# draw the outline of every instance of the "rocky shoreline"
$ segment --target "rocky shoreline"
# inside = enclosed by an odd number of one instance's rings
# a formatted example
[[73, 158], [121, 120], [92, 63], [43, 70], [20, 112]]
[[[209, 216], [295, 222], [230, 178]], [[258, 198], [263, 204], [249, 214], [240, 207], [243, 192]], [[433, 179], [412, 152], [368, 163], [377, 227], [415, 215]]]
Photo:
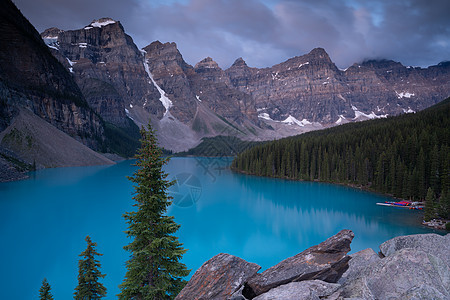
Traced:
[[261, 267], [232, 255], [222, 253], [215, 256], [203, 264], [195, 273], [185, 287], [175, 299], [179, 300], [188, 299], [264, 300], [275, 299], [308, 299], [312, 300], [327, 299], [450, 299], [450, 234], [443, 236], [436, 234], [422, 234], [396, 237], [381, 244], [379, 254], [369, 248], [347, 256], [354, 233], [349, 230], [343, 230], [325, 241], [279, 263], [261, 273], [257, 273]]

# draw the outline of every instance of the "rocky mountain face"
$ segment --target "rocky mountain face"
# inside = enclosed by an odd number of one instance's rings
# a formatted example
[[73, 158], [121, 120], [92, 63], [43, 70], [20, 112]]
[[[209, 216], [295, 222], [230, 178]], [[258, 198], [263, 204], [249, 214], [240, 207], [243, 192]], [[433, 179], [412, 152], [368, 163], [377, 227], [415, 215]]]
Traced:
[[343, 230], [323, 242], [287, 259], [259, 274], [260, 267], [232, 255], [222, 253], [215, 256], [203, 264], [195, 273], [185, 287], [175, 299], [221, 299], [234, 300], [305, 299], [316, 300], [323, 299], [448, 299], [450, 295], [450, 263], [448, 253], [450, 246], [450, 234], [443, 236], [435, 234], [422, 234], [396, 237], [380, 245], [380, 254], [376, 253], [370, 248], [347, 256], [354, 234], [349, 230]]
[[153, 84], [149, 84], [149, 80], [143, 64], [143, 54], [133, 42], [131, 37], [126, 34], [120, 22], [107, 18], [103, 18], [94, 21], [82, 29], [65, 31], [54, 28], [48, 29], [40, 34], [53, 53], [66, 68], [71, 72], [89, 104], [104, 120], [120, 127], [128, 127], [127, 115], [125, 108], [136, 106], [143, 107], [144, 111], [157, 115], [162, 116], [164, 108], [158, 100], [159, 93]]
[[450, 63], [444, 63], [424, 69], [420, 68], [405, 67], [397, 62], [385, 60], [375, 61], [369, 61], [359, 64], [355, 64], [345, 70], [339, 70], [332, 61], [324, 49], [318, 48], [305, 55], [293, 58], [270, 68], [261, 69], [251, 68], [240, 58], [226, 71], [233, 85], [239, 90], [250, 94], [255, 100], [259, 116], [263, 119], [289, 122], [290, 117], [310, 122], [318, 122], [324, 125], [337, 124], [347, 121], [361, 120], [382, 117], [421, 110], [434, 104], [446, 98], [450, 93]]
[[0, 81], [1, 115], [0, 130], [5, 129], [11, 122], [14, 117], [18, 114], [19, 108], [27, 108], [46, 121], [80, 141], [94, 149], [101, 149], [104, 131], [100, 118], [89, 107], [78, 86], [73, 79], [58, 61], [53, 57], [35, 29], [22, 15], [11, 1], [3, 0], [0, 15], [0, 34], [2, 41], [0, 48]]
[[2, 41], [0, 47], [0, 181], [23, 178], [23, 172], [33, 168], [113, 163], [89, 148], [96, 150], [105, 150], [106, 144], [103, 120], [90, 108], [77, 84], [67, 70], [57, 61], [34, 28], [22, 15], [10, 0], [2, 0], [0, 14], [0, 37]]
[[258, 127], [255, 122], [258, 122], [252, 98], [247, 94], [237, 91], [231, 84], [225, 73], [211, 58], [207, 58], [197, 64], [193, 67], [185, 62], [175, 43], [161, 43], [157, 41], [144, 48], [146, 60], [154, 81], [165, 93], [171, 102], [170, 107], [171, 116], [188, 125], [197, 137], [221, 135], [234, 135], [241, 136], [252, 135], [251, 130]]
[[[165, 43], [155, 42], [139, 51], [119, 22], [106, 18], [92, 22], [82, 29], [65, 31], [54, 28], [47, 29], [41, 35], [44, 40], [55, 56], [73, 75], [90, 106], [108, 122], [126, 130], [130, 118], [139, 126], [148, 124], [149, 119], [158, 133], [160, 143], [166, 148], [176, 151], [186, 150], [198, 144], [202, 137], [220, 135], [249, 135], [249, 129], [254, 131], [260, 128], [256, 125], [258, 121], [252, 97], [235, 89], [224, 72], [215, 63], [215, 68], [209, 68], [206, 63], [200, 63], [194, 68], [186, 63], [174, 43]], [[212, 78], [223, 78], [223, 82]], [[212, 75], [208, 75], [208, 71], [213, 71]]]
[[220, 135], [232, 135], [248, 140], [264, 140], [284, 137], [343, 123], [383, 117], [421, 110], [436, 103], [450, 95], [450, 63], [443, 63], [426, 69], [406, 67], [396, 62], [384, 60], [366, 62], [354, 65], [345, 70], [338, 69], [324, 49], [318, 48], [305, 55], [293, 58], [269, 68], [250, 68], [241, 57], [229, 69], [223, 70], [210, 56], [192, 66], [185, 62], [175, 43], [154, 42], [139, 51], [119, 22], [104, 17], [79, 30], [64, 31], [54, 28], [44, 31], [41, 35], [54, 54], [73, 75], [90, 106], [107, 121], [121, 128], [130, 128], [130, 119], [139, 126], [147, 124], [149, 119], [158, 133], [161, 145], [175, 151], [185, 150], [198, 144], [201, 138]]

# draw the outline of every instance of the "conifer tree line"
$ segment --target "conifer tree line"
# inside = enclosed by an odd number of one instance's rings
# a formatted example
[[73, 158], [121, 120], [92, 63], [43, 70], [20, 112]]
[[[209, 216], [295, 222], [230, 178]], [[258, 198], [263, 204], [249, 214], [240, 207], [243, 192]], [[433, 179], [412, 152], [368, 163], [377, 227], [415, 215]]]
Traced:
[[425, 199], [430, 189], [435, 201], [431, 215], [450, 218], [450, 206], [448, 198], [450, 190], [450, 97], [434, 106], [419, 113], [343, 125], [324, 130], [312, 132], [259, 145], [245, 151], [237, 156], [230, 167], [234, 170], [255, 175], [301, 180], [320, 181], [356, 185], [404, 199], [420, 201]]

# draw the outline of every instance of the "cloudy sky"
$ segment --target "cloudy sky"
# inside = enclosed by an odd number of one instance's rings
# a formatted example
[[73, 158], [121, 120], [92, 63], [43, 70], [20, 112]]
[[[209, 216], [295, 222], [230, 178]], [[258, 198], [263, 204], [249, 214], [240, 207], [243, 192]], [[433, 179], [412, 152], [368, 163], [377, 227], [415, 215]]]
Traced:
[[136, 44], [141, 48], [156, 40], [163, 42], [176, 42], [180, 51], [187, 62], [193, 64], [208, 56], [217, 61], [222, 68], [227, 68], [239, 57], [243, 57], [250, 67], [268, 67], [294, 56], [302, 55], [317, 47], [324, 47], [338, 67], [345, 68], [354, 63], [370, 58], [386, 58], [395, 60], [407, 65], [426, 67], [450, 59], [450, 0], [224, 0], [13, 0], [22, 12], [40, 32], [49, 27], [56, 27], [66, 30], [83, 28], [94, 19], [109, 17], [121, 21], [127, 33], [132, 36]]

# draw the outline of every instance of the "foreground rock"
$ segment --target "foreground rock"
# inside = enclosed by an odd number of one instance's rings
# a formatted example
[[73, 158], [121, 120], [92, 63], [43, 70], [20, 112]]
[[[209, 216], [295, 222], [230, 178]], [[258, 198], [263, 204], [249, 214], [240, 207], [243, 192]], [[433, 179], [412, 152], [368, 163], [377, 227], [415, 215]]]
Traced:
[[427, 253], [423, 251], [410, 248], [406, 248], [398, 251], [390, 256], [383, 259], [367, 268], [365, 272], [356, 279], [348, 280], [348, 284], [344, 286], [341, 295], [345, 298], [382, 299], [450, 299], [450, 270], [444, 261], [433, 255]]
[[377, 263], [382, 259], [375, 253], [373, 249], [369, 248], [368, 249], [362, 250], [356, 253], [352, 254], [349, 263], [349, 268], [342, 276], [337, 283], [342, 284], [347, 283], [348, 279], [352, 279], [356, 278], [368, 268], [371, 264]]
[[[350, 243], [354, 235], [350, 230], [343, 230], [326, 241], [284, 261], [260, 274], [255, 274], [260, 267], [228, 254], [219, 254], [204, 264], [194, 275], [191, 280], [176, 299], [213, 299], [242, 300], [251, 299], [258, 300], [281, 299], [285, 300], [304, 299], [311, 300], [326, 299], [330, 300], [343, 299], [450, 299], [450, 268], [448, 263], [450, 250], [450, 235], [424, 234], [397, 237], [380, 245], [381, 252], [380, 256], [371, 249], [365, 249], [349, 256], [345, 255], [350, 249]], [[255, 293], [249, 296], [249, 291]]]
[[402, 236], [396, 237], [383, 243], [380, 247], [381, 253], [385, 256], [390, 256], [402, 249], [409, 248], [420, 250], [433, 255], [441, 259], [450, 267], [450, 235], [443, 236], [436, 234], [416, 234], [418, 235]]
[[222, 253], [215, 256], [202, 265], [195, 273], [191, 279], [185, 287], [175, 299], [179, 300], [184, 299], [188, 300], [199, 299], [226, 299], [239, 289], [246, 280], [257, 273], [261, 267], [258, 265], [253, 263], [249, 263], [242, 259], [232, 255]]
[[339, 233], [323, 242], [281, 262], [275, 266], [270, 268], [262, 273], [254, 276], [246, 283], [242, 294], [247, 298], [251, 299], [270, 290], [275, 287], [292, 282], [317, 279], [329, 282], [337, 282], [343, 273], [347, 270], [350, 257], [346, 255], [350, 250], [350, 244], [354, 236], [353, 232], [349, 230], [342, 230]]
[[256, 300], [269, 300], [273, 299], [294, 300], [302, 299], [303, 300], [318, 300], [321, 298], [329, 296], [336, 292], [340, 286], [339, 284], [328, 283], [323, 281], [317, 280], [312, 280], [310, 281], [294, 282], [271, 289], [270, 291], [259, 296], [253, 299]]

